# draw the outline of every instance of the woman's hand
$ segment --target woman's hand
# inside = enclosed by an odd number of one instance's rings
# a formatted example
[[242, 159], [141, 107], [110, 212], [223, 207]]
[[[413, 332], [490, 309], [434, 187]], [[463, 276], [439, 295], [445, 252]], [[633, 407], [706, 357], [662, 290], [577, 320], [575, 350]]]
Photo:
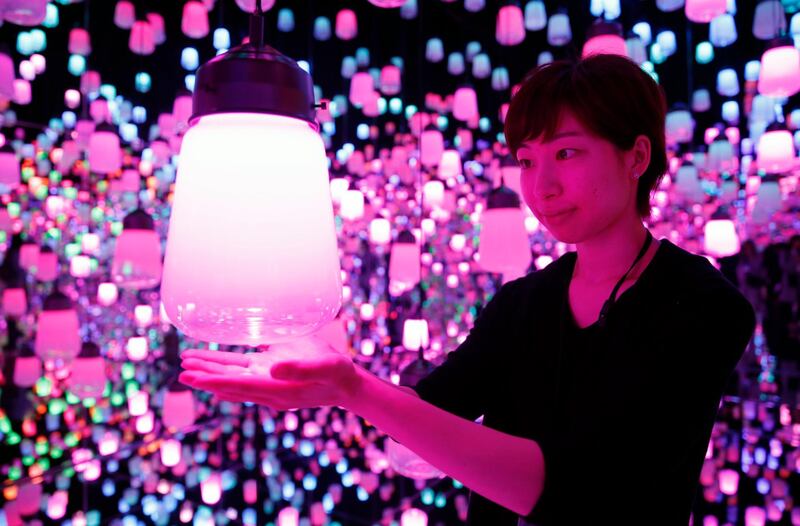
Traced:
[[281, 410], [323, 406], [345, 406], [356, 394], [360, 377], [350, 357], [335, 350], [322, 340], [313, 336], [298, 339], [287, 343], [270, 345], [267, 350], [248, 354], [203, 350], [188, 350], [181, 353], [183, 371], [179, 378], [181, 382], [194, 388], [213, 392], [222, 400], [234, 402], [253, 402]]

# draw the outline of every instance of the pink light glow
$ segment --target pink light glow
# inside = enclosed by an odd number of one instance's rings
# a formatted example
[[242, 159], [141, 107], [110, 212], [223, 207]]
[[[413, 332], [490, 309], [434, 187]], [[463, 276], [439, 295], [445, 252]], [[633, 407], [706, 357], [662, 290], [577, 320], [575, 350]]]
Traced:
[[201, 482], [201, 497], [203, 502], [208, 505], [216, 504], [220, 499], [222, 495], [221, 481], [221, 477], [219, 473], [211, 473], [205, 480]]
[[180, 441], [173, 439], [168, 439], [161, 442], [160, 452], [160, 456], [162, 464], [168, 467], [174, 467], [180, 463], [182, 450]]
[[113, 305], [116, 301], [118, 297], [118, 290], [115, 284], [106, 282], [107, 283], [100, 283], [98, 287], [97, 296], [98, 303], [103, 306], [108, 306]]
[[244, 501], [248, 504], [253, 504], [257, 502], [258, 496], [258, 489], [257, 480], [250, 479], [245, 482], [243, 488], [243, 493]]
[[692, 21], [698, 23], [707, 23], [717, 16], [725, 13], [727, 6], [727, 0], [686, 0], [685, 5], [685, 13], [687, 18]]
[[593, 37], [586, 41], [583, 47], [582, 54], [582, 59], [591, 55], [598, 54], [614, 54], [622, 56], [627, 56], [627, 50], [625, 41], [621, 36], [612, 34], [601, 34]]
[[158, 233], [152, 230], [140, 229], [126, 229], [117, 237], [112, 267], [112, 275], [116, 283], [125, 288], [140, 289], [153, 287], [158, 284], [161, 277], [162, 268], [161, 257], [161, 243]]
[[119, 0], [115, 6], [114, 17], [114, 24], [121, 29], [131, 29], [135, 21], [135, 10], [133, 4], [127, 0]]
[[88, 159], [91, 170], [96, 173], [105, 174], [120, 170], [122, 160], [119, 137], [115, 132], [100, 130], [92, 133], [89, 142], [89, 150]]
[[3, 291], [2, 302], [2, 308], [4, 315], [12, 317], [18, 317], [24, 315], [27, 309], [27, 298], [25, 289], [17, 287], [18, 288], [7, 288]]
[[24, 388], [32, 387], [42, 375], [42, 364], [39, 358], [35, 356], [29, 356], [27, 357], [18, 357], [15, 362], [13, 381], [16, 386]]
[[35, 276], [37, 280], [47, 282], [55, 280], [58, 275], [58, 258], [57, 254], [51, 251], [40, 251], [37, 259]]
[[758, 81], [758, 90], [761, 94], [772, 97], [781, 98], [790, 96], [800, 91], [800, 51], [792, 45], [769, 48], [762, 55]]
[[427, 526], [428, 522], [428, 516], [424, 511], [416, 508], [410, 508], [405, 510], [401, 516], [401, 526]]
[[79, 333], [79, 322], [77, 314], [73, 308], [64, 310], [44, 310], [39, 315], [34, 349], [36, 353], [43, 361], [54, 360], [62, 360], [69, 363], [80, 352], [81, 344]]
[[718, 472], [720, 491], [727, 496], [736, 495], [738, 490], [739, 478], [739, 474], [737, 471], [730, 469], [723, 469]]
[[520, 44], [525, 38], [525, 31], [523, 14], [521, 8], [516, 5], [507, 5], [500, 8], [497, 15], [496, 24], [496, 41], [502, 45], [509, 46]]
[[195, 423], [195, 401], [191, 390], [186, 390], [167, 390], [164, 394], [164, 398], [162, 412], [162, 420], [165, 426], [179, 430]]
[[137, 433], [142, 434], [146, 434], [152, 432], [154, 428], [154, 415], [152, 411], [147, 411], [146, 413], [137, 417], [135, 421], [135, 426]]
[[524, 271], [530, 263], [531, 257], [528, 236], [525, 226], [523, 213], [521, 209], [498, 208], [485, 210], [481, 217], [481, 228], [479, 242], [480, 266], [490, 272], [504, 273]]
[[792, 135], [790, 131], [784, 129], [764, 132], [759, 139], [757, 149], [757, 155], [758, 167], [770, 173], [779, 173], [788, 171], [793, 167], [795, 160], [794, 144]]
[[351, 9], [343, 9], [338, 12], [335, 21], [335, 33], [338, 38], [342, 40], [351, 40], [357, 36], [358, 26], [356, 15]]
[[71, 366], [71, 373], [66, 382], [69, 389], [74, 395], [81, 399], [90, 398], [100, 399], [106, 385], [105, 362], [102, 357], [79, 357], [76, 358]]
[[335, 317], [341, 302], [341, 277], [324, 146], [320, 136], [303, 121], [274, 115], [228, 114], [204, 117], [188, 130], [184, 138], [167, 243], [165, 266], [161, 294], [169, 319], [192, 338], [220, 343], [256, 345], [283, 341], [312, 332]]
[[462, 87], [457, 89], [453, 97], [453, 116], [457, 119], [467, 121], [478, 115], [478, 105], [476, 91], [471, 87]]
[[277, 526], [299, 526], [299, 511], [295, 508], [290, 506], [282, 509], [278, 514]]
[[131, 416], [141, 416], [147, 412], [149, 404], [149, 394], [145, 391], [138, 391], [128, 398], [128, 409]]
[[197, 39], [205, 37], [209, 32], [209, 28], [208, 11], [202, 2], [192, 0], [184, 4], [182, 16], [181, 27], [182, 32], [188, 37]]
[[740, 248], [740, 244], [738, 236], [736, 232], [735, 225], [730, 219], [716, 219], [708, 222], [705, 226], [704, 249], [707, 254], [717, 258], [726, 257], [738, 253]]
[[148, 345], [146, 337], [137, 336], [129, 338], [126, 347], [126, 352], [129, 359], [135, 362], [144, 360], [148, 354]]

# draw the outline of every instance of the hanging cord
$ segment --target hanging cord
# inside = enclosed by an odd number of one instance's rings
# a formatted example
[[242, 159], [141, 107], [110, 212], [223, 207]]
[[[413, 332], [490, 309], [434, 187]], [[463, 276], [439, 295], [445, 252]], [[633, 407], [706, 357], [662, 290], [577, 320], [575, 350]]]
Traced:
[[262, 5], [262, 0], [256, 0], [256, 4], [254, 12], [250, 17], [249, 24], [249, 30], [250, 44], [258, 50], [264, 46], [264, 19]]

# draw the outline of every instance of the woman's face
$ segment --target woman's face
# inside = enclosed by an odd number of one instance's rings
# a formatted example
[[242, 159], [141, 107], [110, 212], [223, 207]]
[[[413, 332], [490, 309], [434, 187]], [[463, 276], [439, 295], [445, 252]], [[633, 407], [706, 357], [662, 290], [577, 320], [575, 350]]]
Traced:
[[541, 223], [559, 240], [566, 243], [578, 243], [602, 231], [628, 214], [636, 214], [636, 182], [630, 173], [633, 163], [629, 153], [621, 151], [612, 143], [591, 133], [567, 110], [562, 110], [559, 124], [551, 141], [543, 142], [541, 137], [524, 142], [516, 153], [521, 167], [521, 187], [524, 200]]

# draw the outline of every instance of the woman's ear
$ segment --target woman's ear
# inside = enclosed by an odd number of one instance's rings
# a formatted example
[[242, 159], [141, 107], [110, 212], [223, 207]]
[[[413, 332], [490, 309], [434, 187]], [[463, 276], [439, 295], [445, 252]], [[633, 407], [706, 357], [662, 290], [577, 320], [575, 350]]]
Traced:
[[631, 177], [638, 179], [647, 169], [650, 163], [651, 153], [651, 143], [649, 138], [645, 135], [639, 135], [635, 140], [633, 147], [630, 151], [631, 155], [631, 162], [630, 173]]

